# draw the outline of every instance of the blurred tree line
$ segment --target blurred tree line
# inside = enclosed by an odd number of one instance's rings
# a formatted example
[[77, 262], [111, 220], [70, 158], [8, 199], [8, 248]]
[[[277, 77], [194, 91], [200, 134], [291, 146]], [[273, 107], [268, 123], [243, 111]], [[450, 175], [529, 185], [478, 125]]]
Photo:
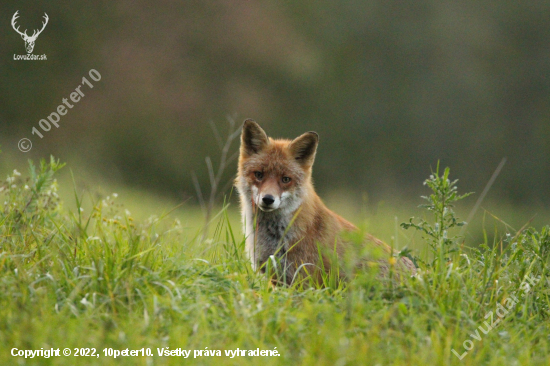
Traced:
[[[254, 117], [271, 136], [291, 138], [312, 129], [321, 137], [314, 177], [321, 192], [337, 187], [355, 192], [407, 194], [418, 191], [424, 178], [437, 163], [452, 167], [453, 176], [461, 178], [461, 191], [482, 189], [503, 156], [509, 159], [494, 189], [499, 198], [525, 203], [550, 203], [550, 1], [447, 1], [419, 0], [412, 2], [374, 0], [267, 2], [231, 1], [71, 1], [6, 1], [0, 3], [0, 139], [3, 151], [17, 153], [17, 141], [24, 136], [33, 140], [33, 149], [26, 158], [54, 154], [64, 160], [76, 155], [106, 175], [114, 175], [128, 183], [180, 196], [195, 195], [190, 171], [195, 171], [203, 186], [209, 184], [204, 158], [211, 155], [215, 163], [221, 153], [208, 121], [213, 121], [223, 132], [227, 114], [240, 121]], [[56, 109], [93, 67], [103, 77], [60, 122], [60, 127], [44, 134], [43, 140], [31, 135], [31, 129]], [[17, 9], [21, 29], [39, 28], [45, 11], [51, 20], [36, 42], [34, 54], [47, 54], [48, 61], [13, 61], [13, 54], [25, 54], [24, 43], [9, 22]], [[234, 173], [235, 161], [223, 178], [229, 180]]]

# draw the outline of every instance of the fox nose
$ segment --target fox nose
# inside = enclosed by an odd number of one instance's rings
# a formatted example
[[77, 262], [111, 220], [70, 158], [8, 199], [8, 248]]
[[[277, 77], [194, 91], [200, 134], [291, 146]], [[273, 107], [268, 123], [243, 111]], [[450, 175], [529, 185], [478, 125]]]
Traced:
[[263, 203], [269, 206], [269, 205], [273, 204], [275, 200], [273, 196], [271, 195], [265, 195], [262, 199]]

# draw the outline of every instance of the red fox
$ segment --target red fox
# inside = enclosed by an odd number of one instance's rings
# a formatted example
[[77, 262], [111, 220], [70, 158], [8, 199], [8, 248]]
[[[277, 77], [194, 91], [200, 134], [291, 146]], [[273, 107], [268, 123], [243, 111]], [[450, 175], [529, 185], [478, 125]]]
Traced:
[[[309, 273], [315, 281], [322, 283], [320, 267], [328, 273], [334, 270], [331, 266], [332, 261], [329, 254], [336, 252], [338, 257], [344, 256], [347, 249], [351, 249], [353, 245], [346, 237], [345, 233], [358, 233], [358, 228], [327, 208], [316, 193], [312, 183], [312, 170], [319, 138], [316, 132], [307, 132], [293, 140], [273, 139], [268, 137], [262, 128], [252, 119], [246, 119], [243, 124], [238, 172], [235, 182], [240, 197], [247, 253], [254, 269], [265, 271], [268, 260], [278, 275], [278, 279], [273, 281], [290, 284], [301, 275]], [[394, 258], [390, 247], [370, 234], [363, 241], [365, 245], [383, 252], [384, 259], [377, 258], [381, 276], [386, 277], [392, 264], [396, 272], [414, 274], [417, 270], [412, 261], [406, 257]], [[360, 261], [359, 266], [365, 265], [369, 261]], [[343, 271], [338, 271], [340, 278]]]

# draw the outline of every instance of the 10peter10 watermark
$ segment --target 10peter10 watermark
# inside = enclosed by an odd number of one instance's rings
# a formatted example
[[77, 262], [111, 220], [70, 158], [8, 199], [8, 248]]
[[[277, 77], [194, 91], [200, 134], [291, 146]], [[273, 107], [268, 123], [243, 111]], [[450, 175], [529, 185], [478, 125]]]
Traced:
[[[50, 131], [53, 124], [56, 128], [60, 128], [58, 122], [60, 121], [61, 117], [67, 114], [68, 110], [73, 108], [74, 104], [78, 103], [85, 94], [81, 89], [84, 85], [91, 89], [95, 86], [86, 77], [82, 77], [82, 84], [75, 88], [75, 91], [70, 94], [68, 98], [63, 98], [62, 103], [57, 107], [56, 112], [52, 112], [46, 119], [40, 119], [39, 124], [40, 129], [44, 132]], [[27, 152], [31, 150], [32, 146], [32, 142], [26, 138], [22, 138], [17, 145], [21, 152]], [[91, 80], [97, 82], [101, 80], [101, 75], [96, 69], [91, 69], [88, 74]], [[42, 138], [44, 137], [43, 133], [37, 128], [33, 126], [32, 130], [32, 134]], [[73, 104], [69, 103], [69, 98]]]

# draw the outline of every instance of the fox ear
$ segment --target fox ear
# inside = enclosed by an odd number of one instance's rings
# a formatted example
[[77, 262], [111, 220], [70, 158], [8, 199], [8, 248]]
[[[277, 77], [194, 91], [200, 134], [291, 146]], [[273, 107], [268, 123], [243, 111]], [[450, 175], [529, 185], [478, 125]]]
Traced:
[[248, 119], [244, 121], [241, 138], [241, 154], [248, 156], [259, 153], [265, 146], [269, 144], [269, 140], [267, 135], [263, 129], [252, 119]]
[[290, 150], [294, 157], [301, 165], [308, 166], [312, 166], [313, 164], [319, 139], [318, 133], [314, 132], [307, 132], [293, 140], [290, 145]]

